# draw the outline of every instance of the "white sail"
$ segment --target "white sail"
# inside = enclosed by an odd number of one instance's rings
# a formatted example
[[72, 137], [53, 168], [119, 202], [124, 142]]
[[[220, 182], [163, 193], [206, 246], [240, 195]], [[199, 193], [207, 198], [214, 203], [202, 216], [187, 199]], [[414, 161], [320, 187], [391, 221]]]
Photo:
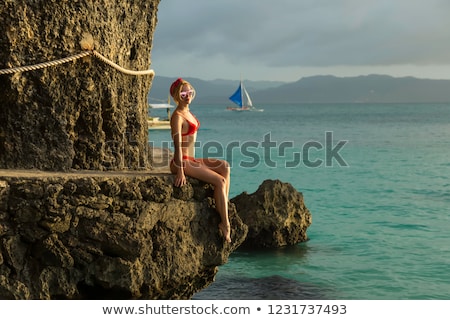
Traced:
[[247, 103], [245, 104], [249, 107], [252, 107], [253, 106], [252, 103], [251, 99], [248, 93], [245, 88], [244, 86], [243, 89], [246, 99]]

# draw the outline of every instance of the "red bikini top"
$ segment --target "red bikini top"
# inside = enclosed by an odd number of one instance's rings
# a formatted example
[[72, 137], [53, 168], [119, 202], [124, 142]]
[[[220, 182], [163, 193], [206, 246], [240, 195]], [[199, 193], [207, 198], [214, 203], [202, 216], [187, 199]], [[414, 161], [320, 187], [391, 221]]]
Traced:
[[198, 119], [193, 115], [192, 115], [196, 121], [198, 123], [194, 123], [190, 121], [180, 113], [178, 113], [181, 117], [187, 121], [189, 125], [188, 130], [186, 133], [182, 133], [182, 136], [186, 136], [195, 134], [198, 130], [199, 126], [200, 128], [200, 123]]

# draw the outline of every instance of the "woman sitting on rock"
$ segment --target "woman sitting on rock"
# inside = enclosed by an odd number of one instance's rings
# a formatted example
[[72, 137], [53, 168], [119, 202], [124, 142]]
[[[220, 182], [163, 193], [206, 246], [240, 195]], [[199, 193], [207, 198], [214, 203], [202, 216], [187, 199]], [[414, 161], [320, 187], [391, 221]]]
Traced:
[[177, 106], [171, 117], [171, 133], [174, 144], [174, 157], [170, 164], [170, 170], [175, 176], [174, 186], [180, 187], [186, 184], [186, 175], [213, 185], [216, 209], [220, 215], [221, 221], [218, 227], [225, 241], [231, 242], [231, 232], [228, 214], [228, 200], [230, 181], [230, 169], [228, 161], [217, 159], [199, 158], [195, 158], [195, 145], [197, 133], [200, 123], [196, 117], [190, 111], [189, 106], [195, 96], [195, 90], [190, 83], [180, 78], [179, 78], [170, 86], [170, 93]]

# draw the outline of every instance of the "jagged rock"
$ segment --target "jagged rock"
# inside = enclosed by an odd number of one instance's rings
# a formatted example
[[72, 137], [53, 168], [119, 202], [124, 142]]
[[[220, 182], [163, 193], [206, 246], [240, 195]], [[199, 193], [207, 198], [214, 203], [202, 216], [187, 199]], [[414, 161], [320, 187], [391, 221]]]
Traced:
[[231, 202], [235, 204], [239, 216], [248, 227], [248, 235], [241, 248], [272, 248], [295, 244], [300, 242], [307, 241], [307, 228], [311, 225], [312, 219], [311, 214], [304, 204], [302, 193], [298, 192], [290, 183], [284, 183], [279, 180], [265, 180], [253, 194], [249, 194], [245, 192], [231, 199]]
[[173, 176], [169, 174], [152, 175], [144, 174], [94, 174], [90, 172], [71, 174], [14, 177], [12, 172], [0, 171], [0, 299], [186, 299], [213, 282], [218, 266], [227, 262], [229, 254], [243, 242], [248, 230], [237, 215], [234, 206], [230, 206], [230, 218], [232, 226], [232, 245], [225, 243], [218, 231], [219, 216], [215, 210], [211, 186], [192, 179], [182, 188], [172, 187]]
[[[93, 56], [89, 56], [72, 62], [31, 71], [0, 76], [0, 168], [66, 171], [73, 169], [106, 170], [138, 170], [149, 169], [147, 118], [148, 103], [147, 98], [152, 79], [151, 75], [132, 76], [120, 72]], [[93, 37], [95, 50], [122, 67], [131, 70], [147, 70], [151, 63], [150, 56], [159, 0], [95, 1], [90, 0], [66, 1], [28, 0], [16, 1], [1, 1], [0, 2], [0, 69], [32, 65], [56, 60], [84, 52], [80, 44], [87, 32]]]

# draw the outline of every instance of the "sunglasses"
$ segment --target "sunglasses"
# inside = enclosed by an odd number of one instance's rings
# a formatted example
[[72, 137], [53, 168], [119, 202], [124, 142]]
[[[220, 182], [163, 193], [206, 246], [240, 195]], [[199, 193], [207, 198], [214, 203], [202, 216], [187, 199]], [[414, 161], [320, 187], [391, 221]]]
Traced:
[[189, 96], [189, 97], [193, 97], [194, 93], [194, 91], [192, 90], [188, 90], [190, 91], [184, 91], [180, 92], [180, 96], [183, 100], [184, 99]]

